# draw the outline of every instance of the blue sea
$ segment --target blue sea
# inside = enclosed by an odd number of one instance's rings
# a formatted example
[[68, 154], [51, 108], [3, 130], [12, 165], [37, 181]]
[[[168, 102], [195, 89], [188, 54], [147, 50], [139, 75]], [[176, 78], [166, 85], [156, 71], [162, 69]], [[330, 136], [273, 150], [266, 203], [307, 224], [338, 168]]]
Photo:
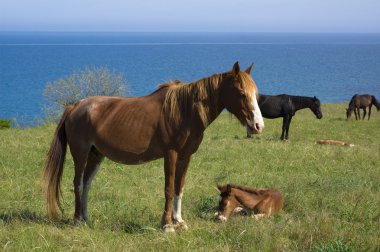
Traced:
[[43, 108], [46, 103], [43, 96], [43, 91], [47, 83], [69, 75], [78, 70], [93, 66], [102, 66], [121, 73], [129, 84], [129, 95], [136, 96], [146, 95], [155, 90], [159, 83], [177, 79], [189, 82], [217, 73], [230, 70], [235, 62], [239, 61], [244, 69], [254, 62], [255, 66], [252, 75], [262, 93], [269, 94], [279, 94], [286, 93], [295, 95], [316, 96], [324, 103], [348, 102], [354, 93], [370, 93], [380, 98], [380, 34], [350, 34], [234, 33], [77, 33], [33, 32], [0, 32], [0, 117], [15, 120], [22, 125], [32, 125], [44, 116]]

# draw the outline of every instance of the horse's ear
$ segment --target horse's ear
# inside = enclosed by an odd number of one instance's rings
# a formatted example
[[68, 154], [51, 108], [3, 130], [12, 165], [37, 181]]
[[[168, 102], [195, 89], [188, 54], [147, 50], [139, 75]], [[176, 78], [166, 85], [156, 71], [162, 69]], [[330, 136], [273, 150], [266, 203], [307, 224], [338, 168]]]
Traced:
[[253, 69], [254, 65], [254, 63], [252, 63], [251, 66], [246, 69], [245, 72], [250, 75]]
[[239, 75], [237, 74], [240, 72], [240, 68], [238, 60], [233, 66], [232, 72], [233, 76]]
[[316, 100], [317, 100], [316, 96], [314, 96], [313, 99]]
[[231, 192], [231, 188], [230, 184], [227, 184], [226, 191], [229, 195]]

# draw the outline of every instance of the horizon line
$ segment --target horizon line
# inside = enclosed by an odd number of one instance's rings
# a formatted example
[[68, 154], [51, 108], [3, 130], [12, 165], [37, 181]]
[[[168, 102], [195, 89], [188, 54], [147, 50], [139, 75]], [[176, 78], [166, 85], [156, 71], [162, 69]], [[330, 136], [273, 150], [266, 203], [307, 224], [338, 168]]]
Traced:
[[231, 33], [238, 33], [242, 34], [247, 33], [276, 34], [380, 34], [380, 30], [379, 32], [372, 31], [374, 32], [362, 31], [139, 31], [117, 30], [59, 30], [4, 30], [0, 29], [0, 33], [184, 33], [182, 34], [191, 33], [218, 33], [222, 34]]

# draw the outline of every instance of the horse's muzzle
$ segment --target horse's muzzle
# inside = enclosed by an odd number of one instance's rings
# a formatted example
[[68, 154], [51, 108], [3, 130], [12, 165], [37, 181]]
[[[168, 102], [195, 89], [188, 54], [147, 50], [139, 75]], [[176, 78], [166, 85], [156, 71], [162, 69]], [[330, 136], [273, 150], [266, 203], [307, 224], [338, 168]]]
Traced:
[[248, 121], [247, 124], [248, 133], [251, 134], [260, 134], [262, 132], [263, 128], [259, 123], [256, 123], [252, 121]]

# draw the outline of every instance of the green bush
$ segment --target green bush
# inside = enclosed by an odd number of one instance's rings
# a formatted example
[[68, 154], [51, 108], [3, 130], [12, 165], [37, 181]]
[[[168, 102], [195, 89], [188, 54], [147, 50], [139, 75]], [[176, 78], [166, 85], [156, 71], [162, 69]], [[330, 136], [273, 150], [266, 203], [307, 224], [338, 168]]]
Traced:
[[46, 122], [56, 121], [60, 116], [65, 107], [70, 104], [74, 104], [78, 100], [92, 96], [120, 96], [125, 95], [127, 88], [127, 83], [121, 74], [103, 67], [93, 67], [78, 71], [77, 71], [70, 75], [52, 82], [48, 82], [44, 91], [44, 95], [47, 101], [45, 108]]
[[0, 119], [0, 129], [12, 128], [11, 127], [11, 120]]

